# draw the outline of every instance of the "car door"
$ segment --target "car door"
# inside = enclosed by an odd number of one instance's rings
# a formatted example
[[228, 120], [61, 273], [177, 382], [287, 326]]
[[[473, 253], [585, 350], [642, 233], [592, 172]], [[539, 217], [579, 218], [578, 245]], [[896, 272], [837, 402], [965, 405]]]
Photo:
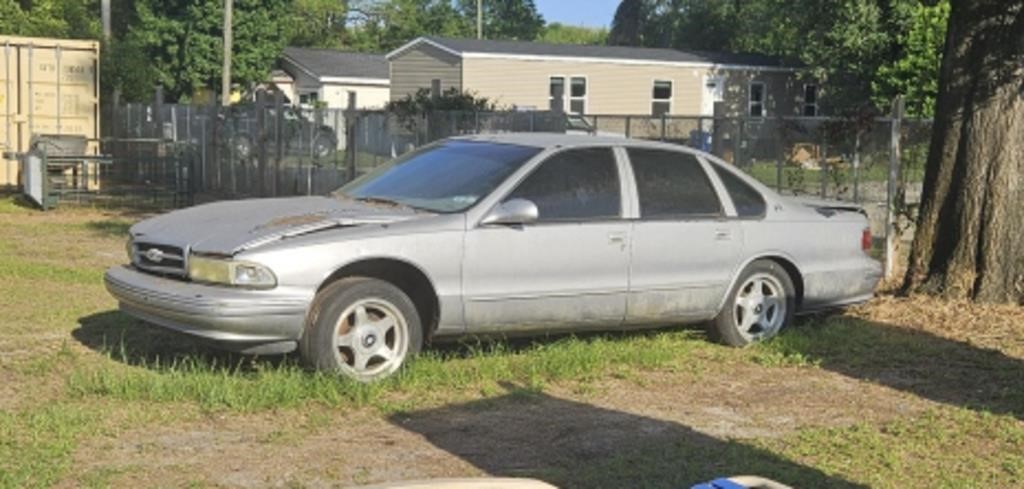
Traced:
[[463, 278], [465, 318], [470, 332], [549, 330], [618, 325], [624, 319], [628, 273], [628, 233], [631, 225], [622, 219], [623, 191], [618, 162], [612, 147], [564, 149], [541, 162], [502, 200], [525, 199], [535, 203], [539, 212], [536, 222], [523, 225], [475, 225], [466, 233]]
[[632, 227], [631, 268], [626, 320], [627, 324], [644, 324], [705, 319], [714, 316], [741, 256], [742, 229], [729, 217], [704, 163], [691, 153], [664, 149], [632, 147], [626, 149], [631, 177], [635, 185], [639, 214]]

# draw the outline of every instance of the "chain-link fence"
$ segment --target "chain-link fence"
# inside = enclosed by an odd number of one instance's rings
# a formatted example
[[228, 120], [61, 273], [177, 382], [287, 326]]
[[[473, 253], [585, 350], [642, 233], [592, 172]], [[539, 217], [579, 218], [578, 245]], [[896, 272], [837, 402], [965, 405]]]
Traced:
[[894, 220], [908, 224], [919, 200], [931, 127], [930, 120], [879, 118], [834, 118], [818, 117], [738, 118], [699, 116], [637, 116], [603, 115], [570, 116], [551, 112], [441, 112], [404, 116], [382, 111], [312, 110], [262, 103], [230, 107], [157, 104], [130, 104], [113, 108], [105, 116], [103, 153], [113, 156], [112, 169], [107, 172], [103, 187], [107, 193], [122, 193], [177, 206], [216, 199], [326, 194], [389, 160], [426, 143], [457, 135], [503, 132], [565, 132], [666, 141], [705, 150], [738, 167], [784, 195], [801, 195], [854, 203], [866, 208], [874, 236], [890, 237]]
[[248, 105], [225, 108], [214, 106], [128, 104], [109, 110], [106, 117], [103, 151], [114, 158], [113, 170], [107, 173], [106, 192], [167, 197], [174, 203], [192, 202], [198, 194], [203, 199], [325, 194], [377, 166], [416, 147], [451, 136], [489, 132], [565, 132], [565, 116], [542, 112], [440, 112], [423, 115], [402, 116], [380, 111], [308, 110], [285, 106]]
[[859, 119], [816, 117], [744, 118], [688, 116], [651, 117], [647, 116], [590, 115], [582, 117], [578, 126], [593, 134], [657, 140], [690, 146], [709, 152], [738, 167], [784, 195], [800, 195], [854, 203], [862, 206], [868, 213], [874, 236], [886, 237], [890, 232], [887, 225], [893, 218], [907, 226], [921, 196], [921, 185], [931, 130], [931, 121], [923, 119], [863, 118]]

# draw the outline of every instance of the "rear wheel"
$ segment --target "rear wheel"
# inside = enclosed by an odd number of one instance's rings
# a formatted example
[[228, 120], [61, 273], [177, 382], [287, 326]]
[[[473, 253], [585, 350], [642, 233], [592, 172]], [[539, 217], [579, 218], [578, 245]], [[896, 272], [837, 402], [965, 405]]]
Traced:
[[419, 352], [422, 346], [422, 329], [414, 304], [402, 290], [387, 282], [370, 278], [354, 277], [340, 280], [325, 287], [316, 297], [312, 305], [300, 346], [300, 353], [304, 362], [311, 367], [320, 371], [340, 373], [357, 381], [370, 382], [388, 377], [400, 368], [408, 357]]
[[769, 260], [757, 260], [746, 267], [731, 291], [725, 306], [709, 327], [709, 334], [715, 341], [732, 346], [744, 346], [773, 337], [782, 329], [791, 323], [795, 313], [796, 296], [792, 280], [786, 270], [776, 262]]

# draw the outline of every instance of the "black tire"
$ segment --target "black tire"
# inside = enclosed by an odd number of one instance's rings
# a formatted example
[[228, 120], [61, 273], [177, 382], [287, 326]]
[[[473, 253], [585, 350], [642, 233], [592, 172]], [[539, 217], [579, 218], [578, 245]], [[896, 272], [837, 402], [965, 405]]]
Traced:
[[[778, 263], [771, 260], [756, 260], [745, 268], [729, 292], [725, 303], [718, 315], [709, 325], [708, 330], [709, 337], [714, 341], [730, 346], [741, 347], [770, 338], [792, 323], [796, 308], [796, 293], [790, 274]], [[763, 292], [775, 288], [775, 299], [763, 299], [757, 308], [746, 307], [758, 303], [755, 292], [759, 287], [763, 298], [773, 297]], [[779, 303], [785, 307], [780, 314], [777, 308], [772, 313], [772, 307]], [[757, 319], [757, 323], [745, 328], [745, 320]], [[755, 282], [763, 278], [764, 282], [759, 284]], [[740, 304], [742, 298], [749, 298], [743, 301], [744, 306]]]
[[[413, 302], [403, 291], [389, 282], [365, 277], [350, 277], [331, 283], [317, 294], [310, 308], [299, 347], [301, 358], [308, 367], [323, 372], [339, 373], [361, 382], [372, 382], [388, 377], [400, 368], [410, 356], [417, 354], [422, 349], [423, 339], [421, 322]], [[373, 325], [387, 323], [388, 316], [394, 316], [395, 325], [386, 331]], [[358, 362], [366, 357], [363, 368], [359, 368]], [[357, 312], [363, 307], [361, 323]]]
[[325, 130], [323, 130], [318, 133], [313, 142], [313, 154], [315, 158], [322, 159], [328, 158], [336, 152], [337, 148], [337, 141], [333, 134]]
[[243, 134], [235, 135], [231, 140], [231, 149], [233, 156], [239, 160], [247, 160], [253, 155], [253, 146], [251, 138], [247, 135]]

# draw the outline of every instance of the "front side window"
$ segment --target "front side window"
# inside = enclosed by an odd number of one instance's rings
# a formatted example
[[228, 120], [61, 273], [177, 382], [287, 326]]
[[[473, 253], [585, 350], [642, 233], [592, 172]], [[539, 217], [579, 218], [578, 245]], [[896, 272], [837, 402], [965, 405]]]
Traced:
[[560, 112], [564, 111], [565, 83], [565, 77], [551, 77], [549, 81], [549, 109], [554, 112]]
[[671, 81], [655, 81], [653, 86], [652, 103], [652, 115], [655, 117], [660, 117], [671, 112], [671, 103], [673, 91], [673, 85]]
[[420, 149], [376, 169], [341, 188], [335, 195], [342, 198], [380, 202], [388, 202], [434, 212], [446, 213], [466, 210], [492, 191], [526, 162], [541, 151], [539, 148], [509, 144], [457, 140], [443, 142]]
[[586, 112], [587, 86], [587, 79], [583, 77], [571, 77], [570, 98], [570, 104], [569, 111], [573, 114], [583, 114]]
[[543, 162], [505, 200], [520, 198], [530, 200], [538, 206], [539, 222], [597, 220], [618, 218], [621, 214], [621, 199], [620, 186], [615, 157], [611, 148], [588, 148], [562, 151]]
[[738, 216], [744, 218], [759, 217], [765, 214], [766, 210], [766, 203], [760, 192], [744, 181], [738, 176], [716, 164], [711, 164], [732, 200]]
[[813, 84], [806, 84], [804, 87], [804, 95], [803, 116], [818, 116], [819, 111], [818, 107], [817, 86]]
[[749, 87], [749, 116], [754, 117], [762, 117], [766, 116], [764, 103], [765, 101], [765, 84], [761, 82], [752, 82]]
[[722, 211], [718, 197], [704, 169], [694, 155], [687, 153], [653, 149], [631, 148], [627, 150], [635, 178], [640, 206], [641, 219], [682, 219], [699, 217], [720, 216]]

